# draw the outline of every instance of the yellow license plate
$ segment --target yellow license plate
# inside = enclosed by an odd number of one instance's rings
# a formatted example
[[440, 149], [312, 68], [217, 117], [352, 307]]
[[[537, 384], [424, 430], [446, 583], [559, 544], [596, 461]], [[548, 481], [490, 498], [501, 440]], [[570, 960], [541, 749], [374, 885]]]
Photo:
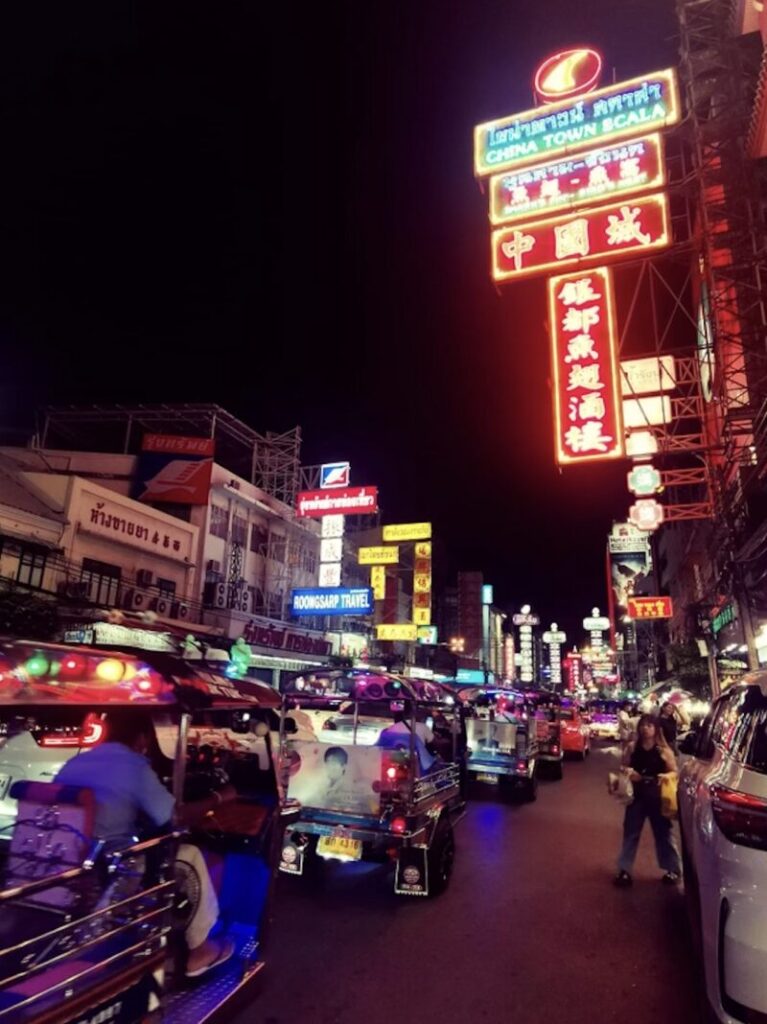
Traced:
[[361, 859], [362, 851], [362, 841], [345, 837], [331, 835], [320, 837], [317, 846], [317, 853], [321, 856], [327, 856], [338, 857], [351, 860], [357, 860]]
[[491, 773], [477, 773], [477, 782], [495, 785], [499, 783], [499, 776]]

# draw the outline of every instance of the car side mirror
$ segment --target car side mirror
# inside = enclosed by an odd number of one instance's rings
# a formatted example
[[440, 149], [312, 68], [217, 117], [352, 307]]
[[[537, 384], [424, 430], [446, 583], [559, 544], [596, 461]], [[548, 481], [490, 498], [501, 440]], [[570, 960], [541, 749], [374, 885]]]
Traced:
[[680, 741], [678, 749], [681, 754], [690, 755], [695, 755], [698, 743], [698, 736], [697, 732], [690, 732]]

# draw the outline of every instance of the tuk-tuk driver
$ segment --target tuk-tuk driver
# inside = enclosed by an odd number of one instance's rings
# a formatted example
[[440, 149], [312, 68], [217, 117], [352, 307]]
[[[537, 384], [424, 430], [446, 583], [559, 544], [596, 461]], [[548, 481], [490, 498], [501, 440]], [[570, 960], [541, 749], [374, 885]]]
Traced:
[[[109, 720], [107, 741], [74, 757], [59, 770], [55, 782], [91, 789], [96, 801], [94, 833], [112, 851], [135, 844], [142, 824], [161, 828], [171, 825], [174, 809], [174, 799], [152, 768], [146, 756], [154, 734], [151, 719], [140, 712], [133, 711]], [[234, 951], [233, 943], [227, 937], [212, 939], [208, 937], [219, 916], [218, 902], [202, 852], [193, 844], [181, 843], [176, 858], [199, 879], [199, 900], [185, 931], [188, 950], [187, 977], [198, 977], [229, 959]], [[177, 818], [178, 824], [189, 825], [201, 820], [221, 803], [236, 798], [235, 787], [227, 786], [204, 799], [186, 804]]]

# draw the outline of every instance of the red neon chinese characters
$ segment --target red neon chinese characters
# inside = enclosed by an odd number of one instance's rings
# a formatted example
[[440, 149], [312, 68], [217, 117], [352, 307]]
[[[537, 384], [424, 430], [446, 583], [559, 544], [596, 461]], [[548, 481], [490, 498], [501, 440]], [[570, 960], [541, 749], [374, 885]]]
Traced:
[[496, 175], [490, 178], [490, 219], [493, 224], [504, 224], [525, 218], [529, 220], [561, 213], [586, 205], [662, 187], [666, 183], [661, 138], [657, 134], [562, 157], [555, 160]]
[[617, 365], [615, 316], [611, 270], [601, 267], [587, 271], [550, 278], [548, 282], [556, 459], [559, 464], [583, 463], [621, 457], [623, 453], [623, 434]]
[[653, 194], [571, 214], [495, 230], [492, 235], [492, 276], [495, 281], [513, 280], [570, 266], [614, 259], [664, 247], [670, 243], [668, 223], [668, 203], [665, 194]]

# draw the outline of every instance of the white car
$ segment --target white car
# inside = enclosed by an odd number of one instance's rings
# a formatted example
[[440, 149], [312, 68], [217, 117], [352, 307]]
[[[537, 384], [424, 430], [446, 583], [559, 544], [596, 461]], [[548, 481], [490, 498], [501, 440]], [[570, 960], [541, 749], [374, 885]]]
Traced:
[[4, 723], [0, 736], [0, 840], [10, 840], [17, 813], [17, 802], [9, 796], [14, 782], [22, 780], [51, 782], [64, 764], [80, 751], [98, 743], [103, 735], [103, 727], [98, 717], [77, 709], [41, 709], [33, 715], [15, 716]]
[[706, 992], [715, 1019], [726, 1024], [767, 1020], [767, 671], [749, 675], [718, 698], [698, 733], [691, 733], [681, 742], [681, 752], [687, 755], [679, 776], [679, 813], [683, 844], [685, 890], [694, 941], [703, 962]]

